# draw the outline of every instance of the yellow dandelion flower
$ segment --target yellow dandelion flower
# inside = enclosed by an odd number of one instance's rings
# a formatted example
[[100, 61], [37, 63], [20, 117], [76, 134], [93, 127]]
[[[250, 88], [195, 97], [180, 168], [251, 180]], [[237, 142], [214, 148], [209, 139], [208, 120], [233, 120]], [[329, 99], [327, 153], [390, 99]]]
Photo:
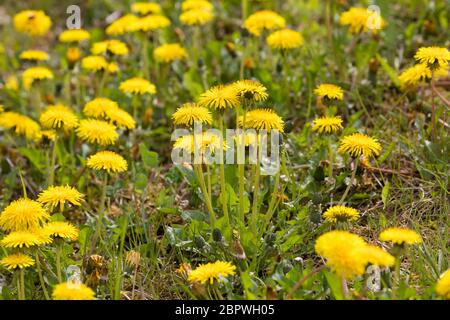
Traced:
[[368, 136], [360, 133], [353, 133], [355, 134], [348, 135], [342, 138], [338, 150], [341, 153], [349, 153], [352, 157], [357, 158], [363, 155], [367, 158], [379, 155], [382, 149], [377, 139]]
[[385, 27], [386, 23], [382, 17], [375, 11], [364, 8], [360, 8], [352, 7], [347, 11], [342, 13], [340, 17], [340, 24], [349, 26], [349, 33], [367, 33], [370, 31], [376, 33], [381, 29]]
[[321, 133], [335, 133], [339, 131], [343, 128], [342, 125], [342, 118], [339, 116], [331, 117], [325, 116], [315, 119], [313, 122], [312, 130]]
[[43, 11], [29, 10], [25, 10], [18, 13], [14, 16], [14, 27], [18, 32], [25, 33], [31, 36], [43, 36], [47, 33], [51, 26], [52, 22], [50, 18]]
[[50, 141], [55, 141], [56, 137], [56, 131], [54, 130], [42, 130], [37, 134], [37, 138], [35, 138], [39, 141], [40, 140], [46, 139]]
[[172, 44], [165, 44], [155, 48], [153, 53], [156, 61], [161, 62], [168, 63], [173, 61], [182, 60], [186, 58], [187, 58], [187, 53], [186, 49], [181, 46], [180, 44], [176, 43]]
[[87, 119], [85, 120], [81, 120], [78, 127], [76, 131], [79, 138], [90, 143], [98, 144], [102, 146], [112, 145], [119, 139], [119, 135], [116, 131], [116, 127], [112, 124], [101, 120], [91, 119]]
[[408, 68], [401, 73], [398, 78], [402, 89], [407, 89], [416, 87], [419, 83], [424, 82], [431, 80], [433, 74], [437, 78], [448, 75], [447, 67], [441, 67], [432, 72], [430, 68], [424, 63], [420, 63], [412, 67]]
[[0, 245], [7, 248], [21, 248], [25, 247], [27, 248], [35, 246], [38, 246], [51, 243], [50, 237], [46, 236], [40, 231], [14, 231], [5, 236], [0, 242]]
[[87, 162], [87, 166], [92, 169], [99, 170], [106, 170], [108, 173], [113, 172], [123, 172], [127, 170], [127, 161], [123, 157], [116, 153], [111, 151], [100, 151], [93, 155], [88, 158]]
[[124, 110], [119, 108], [115, 109], [110, 109], [106, 111], [105, 118], [110, 122], [116, 125], [116, 126], [120, 128], [133, 129], [136, 127], [136, 122], [130, 114]]
[[47, 206], [52, 210], [59, 206], [61, 213], [64, 209], [64, 206], [66, 202], [70, 203], [71, 205], [80, 206], [84, 195], [74, 188], [69, 186], [50, 186], [39, 194], [37, 201]]
[[7, 256], [0, 260], [0, 265], [2, 265], [8, 269], [10, 270], [17, 269], [21, 269], [33, 266], [35, 264], [35, 260], [30, 256], [25, 254], [19, 253], [15, 253], [17, 254], [11, 254]]
[[436, 293], [446, 299], [450, 299], [450, 269], [449, 269], [442, 274], [436, 285]]
[[199, 106], [206, 107], [213, 109], [217, 109], [234, 108], [239, 105], [240, 102], [238, 98], [238, 93], [235, 87], [231, 85], [224, 86], [220, 85], [211, 88], [201, 95], [198, 101]]
[[27, 139], [34, 140], [39, 136], [40, 128], [39, 124], [30, 118], [15, 112], [5, 112], [0, 114], [0, 127], [8, 129], [14, 129], [14, 132], [18, 135], [24, 135]]
[[297, 48], [303, 45], [304, 40], [300, 32], [288, 29], [283, 29], [274, 32], [267, 37], [267, 44], [272, 48], [280, 50], [292, 49]]
[[201, 107], [194, 103], [187, 103], [179, 107], [172, 116], [175, 125], [183, 125], [190, 126], [194, 124], [194, 122], [198, 121], [203, 123], [212, 124], [212, 115], [210, 111], [205, 107]]
[[195, 146], [196, 145], [198, 149], [201, 153], [205, 153], [206, 149], [213, 153], [221, 148], [224, 150], [227, 148], [225, 141], [217, 134], [208, 131], [201, 134], [195, 135], [195, 140], [192, 134], [179, 137], [174, 144], [173, 149], [182, 149], [194, 154]]
[[7, 231], [16, 231], [25, 230], [38, 227], [49, 219], [49, 214], [42, 206], [39, 202], [31, 200], [26, 198], [22, 198], [12, 202], [1, 212], [0, 217], [0, 227]]
[[115, 55], [121, 56], [126, 55], [130, 52], [126, 44], [118, 40], [112, 39], [94, 43], [91, 49], [91, 53], [95, 55], [105, 54], [109, 52]]
[[180, 149], [187, 151], [191, 153], [194, 153], [194, 136], [190, 134], [191, 135], [185, 135], [178, 138], [176, 140], [173, 146], [173, 150]]
[[[260, 139], [259, 135], [258, 135], [253, 132], [245, 132], [244, 137], [243, 143], [246, 147], [251, 145], [256, 146], [258, 141]], [[242, 139], [240, 135], [236, 135], [234, 138], [238, 146], [242, 145], [241, 144]]]
[[315, 246], [315, 252], [327, 260], [326, 265], [330, 267], [332, 271], [348, 280], [364, 274], [367, 261], [362, 251], [363, 248], [367, 245], [363, 239], [357, 235], [344, 231], [330, 231], [320, 236], [317, 240]]
[[42, 61], [50, 60], [49, 59], [49, 55], [45, 51], [37, 50], [26, 50], [21, 53], [19, 57], [23, 60]]
[[7, 77], [5, 81], [5, 88], [12, 91], [17, 91], [19, 87], [19, 84], [16, 76], [15, 75], [11, 75]]
[[213, 263], [202, 264], [190, 272], [188, 279], [191, 283], [196, 282], [203, 284], [208, 283], [213, 284], [215, 280], [220, 281], [222, 279], [235, 274], [236, 267], [229, 262], [217, 261]]
[[56, 285], [53, 291], [52, 296], [52, 300], [95, 300], [95, 294], [93, 290], [87, 286], [81, 283], [70, 282], [61, 283]]
[[126, 264], [129, 266], [137, 268], [139, 265], [141, 260], [141, 256], [139, 252], [137, 251], [132, 250], [127, 252], [125, 260]]
[[69, 63], [73, 63], [72, 64], [76, 62], [80, 59], [82, 55], [81, 50], [77, 47], [70, 47], [68, 49], [67, 48], [66, 57]]
[[395, 257], [390, 254], [381, 248], [373, 245], [366, 245], [362, 250], [362, 252], [365, 257], [365, 258], [369, 264], [376, 265], [383, 268], [384, 267], [390, 267], [394, 265], [395, 261]]
[[68, 30], [64, 30], [59, 36], [59, 41], [65, 43], [78, 43], [84, 41], [89, 40], [91, 36], [89, 32], [83, 29], [70, 29]]
[[213, 8], [213, 6], [209, 1], [205, 0], [184, 0], [181, 5], [182, 11], [199, 10], [197, 9], [210, 10], [210, 12]]
[[[277, 130], [284, 133], [284, 122], [280, 116], [276, 114], [274, 110], [268, 109], [254, 109], [246, 113], [246, 117], [245, 128], [252, 128], [258, 130], [265, 130], [269, 131], [273, 130]], [[238, 123], [242, 128], [243, 122], [243, 117], [238, 118]]]
[[161, 7], [158, 3], [152, 2], [135, 2], [137, 3], [133, 3], [131, 7], [131, 11], [137, 13], [144, 15], [149, 14], [158, 14], [162, 12]]
[[182, 263], [175, 271], [176, 273], [185, 278], [187, 278], [191, 272], [192, 271], [191, 267], [189, 263]]
[[40, 122], [43, 127], [49, 129], [58, 129], [62, 128], [66, 130], [72, 129], [78, 126], [78, 118], [75, 114], [72, 109], [66, 106], [61, 104], [53, 105], [47, 107], [45, 111], [40, 115]]
[[89, 71], [94, 72], [95, 72], [108, 69], [109, 64], [105, 58], [101, 56], [96, 56], [92, 55], [86, 57], [82, 59], [81, 64], [82, 68]]
[[324, 219], [327, 221], [335, 223], [338, 222], [345, 221], [343, 222], [350, 221], [355, 221], [360, 218], [360, 213], [356, 209], [349, 207], [338, 205], [334, 206], [332, 206], [325, 211], [323, 215]]
[[91, 117], [97, 117], [95, 118], [107, 116], [106, 115], [107, 111], [111, 110], [115, 110], [119, 108], [118, 104], [114, 101], [107, 98], [99, 97], [92, 100], [85, 104], [83, 111], [84, 114]]
[[118, 64], [114, 62], [112, 62], [108, 64], [107, 69], [108, 73], [112, 74], [116, 73], [120, 70]]
[[262, 10], [254, 13], [247, 18], [244, 23], [244, 27], [252, 34], [256, 36], [259, 36], [263, 30], [271, 30], [275, 29], [284, 28], [286, 24], [285, 19], [277, 13], [270, 10]]
[[22, 79], [24, 84], [24, 87], [27, 89], [31, 88], [31, 86], [35, 80], [53, 79], [53, 74], [51, 70], [45, 67], [32, 67], [25, 70], [22, 75]]
[[314, 93], [320, 98], [326, 98], [330, 100], [343, 100], [343, 91], [341, 87], [331, 84], [320, 84], [314, 91]]
[[194, 9], [186, 11], [181, 14], [179, 18], [180, 20], [183, 24], [192, 26], [193, 25], [204, 25], [209, 22], [214, 18], [214, 15], [212, 11], [208, 9], [200, 8], [202, 9]]
[[268, 98], [267, 89], [265, 86], [256, 81], [252, 80], [240, 80], [233, 83], [232, 85], [235, 89], [240, 97], [258, 102], [264, 101]]
[[106, 32], [108, 35], [117, 36], [126, 33], [129, 26], [138, 20], [138, 17], [135, 16], [131, 14], [128, 14], [114, 21], [106, 28]]
[[389, 228], [381, 232], [379, 238], [381, 241], [390, 242], [400, 245], [405, 244], [411, 245], [414, 244], [421, 244], [422, 240], [421, 236], [416, 232], [407, 228], [392, 227], [394, 228]]
[[156, 14], [152, 14], [145, 16], [134, 21], [130, 23], [128, 27], [127, 26], [127, 31], [135, 32], [136, 31], [140, 31], [144, 32], [151, 31], [167, 27], [171, 24], [170, 20], [166, 17], [162, 15]]
[[440, 47], [432, 46], [430, 47], [423, 47], [419, 48], [414, 57], [418, 61], [427, 65], [430, 69], [435, 70], [447, 66], [450, 60], [450, 51], [444, 47]]
[[149, 81], [143, 78], [138, 77], [134, 77], [120, 83], [119, 90], [120, 90], [125, 93], [134, 94], [138, 94], [140, 95], [148, 93], [149, 94], [155, 94], [156, 92], [156, 87]]
[[61, 221], [53, 221], [55, 222], [50, 222], [43, 226], [42, 231], [43, 232], [47, 234], [48, 236], [56, 238], [61, 238], [65, 239], [69, 241], [74, 241], [78, 239], [79, 233], [79, 229], [73, 225], [67, 222]]

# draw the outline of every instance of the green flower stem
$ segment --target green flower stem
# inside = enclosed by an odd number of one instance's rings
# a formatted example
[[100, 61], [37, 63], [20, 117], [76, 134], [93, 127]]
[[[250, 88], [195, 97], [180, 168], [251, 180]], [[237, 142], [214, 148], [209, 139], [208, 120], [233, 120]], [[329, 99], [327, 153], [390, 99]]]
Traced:
[[215, 214], [212, 205], [211, 199], [211, 195], [209, 194], [208, 193], [204, 179], [203, 172], [201, 165], [202, 164], [194, 164], [194, 171], [196, 175], [200, 185], [201, 190], [204, 196], [206, 204], [210, 217], [211, 228], [214, 229], [216, 221]]
[[37, 270], [40, 283], [46, 300], [50, 300], [49, 296], [45, 283], [42, 273], [42, 270], [40, 264], [40, 260], [38, 252], [36, 251], [35, 255], [36, 265]]
[[253, 187], [254, 188], [253, 195], [252, 216], [252, 221], [251, 226], [252, 230], [256, 235], [257, 229], [257, 224], [258, 214], [259, 204], [258, 206], [259, 200], [258, 202], [259, 194], [260, 172], [260, 158], [259, 141], [256, 146], [257, 162], [255, 168], [254, 184]]
[[58, 242], [56, 245], [56, 262], [57, 274], [58, 282], [61, 283], [63, 282], [62, 275], [61, 259], [62, 249], [62, 244], [60, 241], [56, 241]]
[[334, 156], [332, 142], [332, 135], [328, 135], [327, 139], [328, 151], [328, 160], [329, 164], [328, 169], [328, 177], [331, 178], [333, 177], [333, 168]]
[[36, 113], [36, 117], [40, 117], [39, 116], [41, 112], [41, 98], [40, 85], [36, 83], [37, 84], [32, 85], [32, 95], [31, 93], [32, 98], [31, 103], [34, 107]]
[[128, 216], [127, 214], [125, 223], [124, 223], [121, 231], [121, 235], [119, 249], [119, 255], [117, 261], [117, 269], [115, 273], [116, 275], [115, 279], [114, 296], [114, 300], [120, 300], [121, 295], [120, 294], [121, 290], [122, 278], [122, 273], [123, 255], [123, 251], [125, 239], [128, 223]]
[[349, 291], [348, 286], [346, 279], [342, 276], [341, 277], [341, 284], [342, 294], [344, 298], [344, 300], [346, 300], [350, 299]]
[[56, 157], [57, 149], [58, 137], [58, 133], [56, 133], [52, 148], [51, 155], [50, 164], [48, 170], [49, 170], [48, 175], [48, 184], [47, 182], [48, 187], [52, 186], [54, 183], [55, 173]]
[[[243, 149], [244, 154], [243, 157], [244, 163], [240, 164], [238, 164], [239, 184], [239, 221], [244, 224], [245, 216], [244, 198], [245, 188], [245, 145]], [[239, 138], [239, 143], [241, 147], [245, 142], [245, 134], [246, 110], [246, 105], [245, 100], [244, 98], [243, 107], [243, 118], [242, 133], [240, 137]], [[238, 123], [236, 123], [236, 126], [238, 126]], [[240, 146], [239, 149], [237, 150], [241, 150]]]
[[22, 267], [20, 270], [20, 295], [19, 300], [25, 300], [25, 285], [24, 274], [24, 270]]
[[106, 83], [108, 76], [108, 70], [106, 69], [104, 69], [100, 79], [100, 82], [98, 90], [97, 96], [101, 97], [103, 94], [104, 87]]
[[433, 90], [434, 86], [434, 72], [432, 72], [430, 84], [431, 96], [432, 113], [432, 117], [431, 121], [432, 123], [432, 139], [435, 143], [436, 142], [437, 136], [437, 131], [436, 114], [435, 95], [435, 91]]
[[[224, 158], [222, 155], [221, 161], [219, 165], [220, 173], [220, 177], [221, 193], [220, 197], [221, 199], [223, 212], [227, 222], [228, 226], [230, 226], [231, 227], [229, 215], [228, 210], [228, 203], [226, 195], [226, 184], [225, 173], [224, 162]], [[224, 118], [223, 114], [221, 114], [219, 120], [220, 130], [223, 136], [224, 130]], [[221, 151], [223, 154], [223, 149]]]
[[144, 33], [144, 38], [142, 48], [142, 53], [144, 77], [148, 80], [149, 80], [150, 73], [149, 66], [148, 46], [148, 35]]
[[344, 201], [347, 196], [349, 191], [355, 180], [356, 173], [359, 162], [359, 158], [357, 158], [356, 160], [355, 158], [354, 167], [351, 176], [350, 182], [345, 191], [342, 197], [339, 202], [339, 204], [343, 204]]

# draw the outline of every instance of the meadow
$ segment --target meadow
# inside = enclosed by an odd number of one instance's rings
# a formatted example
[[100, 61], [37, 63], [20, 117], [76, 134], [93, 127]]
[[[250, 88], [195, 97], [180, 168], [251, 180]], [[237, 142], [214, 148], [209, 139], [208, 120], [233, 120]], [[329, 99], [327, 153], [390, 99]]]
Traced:
[[450, 299], [449, 219], [450, 207], [450, 66], [450, 3], [445, 0], [352, 1], [348, 0], [163, 0], [152, 2], [106, 0], [92, 1], [3, 1], [0, 9], [0, 300], [41, 300], [268, 299], [343, 300]]

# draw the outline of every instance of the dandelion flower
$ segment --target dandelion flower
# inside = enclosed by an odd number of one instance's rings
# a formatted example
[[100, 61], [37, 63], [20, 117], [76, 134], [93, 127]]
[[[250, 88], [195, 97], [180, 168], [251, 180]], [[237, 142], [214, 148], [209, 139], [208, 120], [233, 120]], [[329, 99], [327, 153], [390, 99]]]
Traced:
[[61, 238], [65, 239], [69, 241], [74, 241], [78, 239], [79, 231], [80, 230], [73, 225], [69, 223], [62, 221], [55, 221], [53, 222], [49, 222], [48, 224], [44, 225], [42, 232], [46, 233], [48, 236], [56, 238]]
[[11, 75], [6, 78], [4, 87], [9, 90], [13, 91], [17, 91], [19, 87], [18, 81], [16, 76], [15, 75]]
[[127, 32], [128, 27], [139, 19], [139, 18], [131, 14], [127, 14], [111, 23], [105, 30], [108, 35], [116, 36], [121, 35]]
[[37, 66], [39, 67], [32, 67], [25, 70], [22, 75], [22, 79], [24, 84], [24, 87], [27, 89], [31, 88], [31, 86], [35, 80], [53, 79], [53, 74], [51, 70], [45, 67], [41, 67]]
[[235, 273], [236, 267], [229, 262], [217, 261], [213, 263], [201, 264], [195, 269], [191, 271], [188, 278], [191, 283], [196, 282], [203, 284], [208, 283], [213, 284], [215, 280], [219, 281], [223, 278], [234, 275]]
[[91, 55], [86, 57], [82, 59], [81, 64], [82, 68], [89, 71], [94, 72], [95, 72], [108, 69], [109, 65], [107, 61], [104, 57], [100, 56]]
[[450, 269], [449, 269], [442, 274], [436, 285], [436, 293], [446, 299], [450, 299]]
[[93, 290], [87, 286], [81, 283], [69, 282], [64, 282], [66, 283], [61, 283], [55, 286], [52, 295], [52, 300], [95, 300], [95, 294]]
[[91, 119], [87, 119], [85, 120], [81, 120], [78, 127], [76, 131], [79, 138], [86, 141], [90, 143], [98, 144], [102, 146], [112, 145], [118, 140], [119, 135], [116, 131], [116, 127], [112, 124], [101, 120]]
[[364, 8], [360, 8], [352, 7], [347, 11], [342, 13], [340, 17], [340, 24], [349, 26], [349, 33], [366, 33], [370, 31], [377, 33], [381, 29], [385, 27], [386, 23], [383, 19], [378, 12]]
[[42, 206], [39, 202], [31, 200], [26, 198], [22, 198], [12, 202], [1, 212], [0, 217], [0, 227], [7, 231], [14, 231], [25, 230], [38, 227], [49, 219], [49, 214]]
[[84, 195], [74, 188], [69, 186], [50, 186], [39, 194], [37, 201], [47, 206], [52, 210], [59, 206], [61, 213], [64, 209], [64, 206], [66, 202], [76, 206], [80, 206]]
[[34, 259], [28, 255], [20, 253], [15, 253], [17, 254], [11, 254], [7, 256], [0, 260], [0, 264], [10, 270], [17, 269], [21, 269], [29, 267], [34, 265], [35, 263]]
[[360, 216], [360, 214], [356, 209], [349, 207], [338, 205], [334, 206], [332, 206], [326, 210], [322, 217], [324, 217], [326, 221], [332, 222], [334, 223], [342, 221], [346, 222], [347, 221], [356, 221]]
[[166, 17], [162, 15], [156, 14], [152, 14], [145, 16], [134, 21], [130, 23], [126, 30], [134, 32], [136, 31], [140, 31], [144, 32], [151, 31], [167, 27], [171, 24], [170, 20]]
[[325, 133], [329, 134], [331, 133], [335, 133], [342, 129], [342, 118], [339, 116], [331, 117], [326, 116], [315, 119], [313, 122], [312, 130], [321, 133]]
[[23, 60], [42, 61], [50, 60], [49, 59], [49, 55], [45, 51], [37, 50], [26, 50], [21, 53], [19, 57]]
[[228, 86], [219, 85], [211, 88], [207, 91], [201, 95], [198, 101], [199, 106], [206, 107], [213, 109], [218, 109], [233, 108], [239, 105], [239, 101], [236, 89], [232, 86], [228, 85]]
[[106, 170], [108, 173], [113, 172], [123, 172], [127, 170], [127, 163], [125, 159], [117, 153], [110, 151], [100, 151], [93, 155], [88, 158], [87, 162], [87, 166], [92, 169], [99, 170]]
[[194, 9], [186, 11], [181, 14], [179, 18], [180, 20], [183, 24], [192, 26], [193, 25], [204, 25], [209, 22], [214, 18], [214, 15], [212, 11], [208, 9], [202, 8], [200, 9]]
[[[255, 109], [247, 112], [246, 115], [245, 128], [252, 128], [258, 130], [265, 130], [269, 131], [273, 130], [277, 130], [284, 133], [284, 122], [280, 116], [275, 113], [275, 111], [265, 108], [267, 109]], [[240, 117], [238, 121], [239, 126], [243, 126], [243, 117]]]
[[353, 133], [355, 134], [348, 135], [342, 138], [338, 150], [341, 153], [349, 153], [352, 157], [357, 158], [362, 155], [366, 158], [368, 158], [379, 155], [382, 148], [377, 139], [368, 136], [360, 133]]
[[133, 129], [136, 127], [136, 122], [130, 114], [124, 110], [119, 108], [115, 109], [110, 109], [106, 111], [105, 117], [109, 122], [114, 124], [118, 127], [120, 128]]
[[389, 228], [381, 232], [379, 238], [381, 241], [390, 242], [400, 245], [405, 244], [411, 245], [414, 244], [421, 244], [422, 240], [421, 236], [416, 232], [407, 228], [403, 228], [393, 227], [394, 228]]
[[227, 146], [220, 135], [208, 131], [201, 134], [195, 135], [195, 140], [192, 134], [179, 137], [174, 144], [173, 149], [181, 149], [185, 150], [190, 153], [194, 153], [195, 144], [201, 153], [205, 153], [206, 149], [213, 153], [216, 151], [221, 149], [226, 150]]
[[112, 63], [109, 63], [106, 69], [108, 73], [112, 74], [116, 73], [120, 70], [118, 64], [114, 62], [110, 62]]
[[393, 266], [395, 262], [395, 257], [390, 254], [381, 248], [373, 245], [366, 245], [362, 250], [363, 254], [367, 260], [368, 263], [374, 265], [381, 267], [389, 267]]
[[183, 48], [180, 44], [176, 43], [172, 44], [165, 44], [154, 49], [154, 56], [156, 61], [160, 62], [169, 63], [173, 61], [182, 60], [186, 58], [187, 57], [187, 53], [185, 48]]
[[77, 43], [91, 39], [90, 38], [90, 33], [87, 31], [83, 29], [70, 29], [62, 32], [59, 36], [59, 41], [65, 43]]
[[18, 135], [24, 135], [28, 139], [33, 140], [37, 138], [40, 131], [40, 127], [38, 123], [28, 117], [15, 112], [5, 112], [0, 114], [0, 127], [8, 129], [14, 129], [14, 132]]
[[267, 44], [272, 48], [280, 50], [292, 49], [297, 48], [303, 45], [304, 41], [302, 35], [298, 32], [293, 30], [287, 29], [283, 29], [274, 32], [267, 37]]
[[106, 116], [107, 111], [111, 110], [115, 110], [119, 108], [118, 103], [110, 99], [101, 97], [98, 97], [86, 103], [83, 110], [83, 113], [88, 116], [97, 118]]
[[201, 107], [194, 103], [187, 103], [180, 106], [172, 116], [175, 125], [184, 125], [189, 126], [193, 125], [196, 121], [204, 123], [211, 124], [212, 122], [212, 116], [210, 111], [206, 107]]
[[317, 240], [315, 246], [315, 251], [321, 256], [327, 260], [326, 265], [330, 267], [332, 271], [348, 280], [364, 274], [367, 260], [362, 250], [367, 245], [363, 239], [357, 235], [344, 231], [330, 231], [320, 236]]
[[262, 10], [254, 13], [247, 18], [244, 23], [244, 27], [252, 34], [256, 36], [259, 36], [263, 30], [271, 30], [275, 29], [284, 28], [286, 23], [284, 18], [278, 14], [270, 10]]
[[442, 67], [432, 72], [430, 68], [424, 63], [420, 63], [412, 67], [408, 68], [401, 73], [398, 78], [400, 82], [402, 89], [415, 88], [419, 83], [424, 82], [431, 80], [433, 74], [435, 77], [446, 76], [448, 73], [447, 67]]
[[138, 77], [134, 77], [120, 83], [119, 90], [120, 90], [125, 93], [142, 95], [147, 93], [150, 94], [155, 94], [156, 92], [156, 87], [149, 81], [143, 78]]
[[70, 47], [67, 49], [66, 56], [68, 62], [72, 64], [79, 60], [80, 60], [82, 54], [80, 49], [77, 47]]
[[439, 47], [433, 46], [429, 47], [420, 47], [414, 57], [416, 60], [427, 65], [430, 69], [435, 70], [447, 66], [450, 60], [450, 51], [444, 47]]
[[267, 88], [258, 82], [253, 80], [240, 80], [233, 83], [232, 85], [237, 92], [238, 96], [249, 100], [253, 100], [257, 102], [265, 101], [268, 96], [267, 92]]
[[158, 3], [152, 2], [136, 2], [138, 3], [133, 3], [131, 7], [131, 11], [137, 13], [144, 15], [152, 13], [153, 14], [157, 14], [161, 13], [161, 7]]
[[35, 246], [38, 246], [46, 244], [51, 243], [50, 237], [46, 236], [40, 231], [14, 231], [5, 236], [0, 242], [0, 245], [7, 248], [21, 248], [25, 247], [27, 248]]
[[43, 36], [47, 33], [51, 26], [52, 22], [50, 18], [43, 11], [29, 10], [25, 10], [20, 12], [14, 16], [14, 27], [18, 32], [25, 33], [31, 36]]
[[181, 5], [182, 11], [186, 11], [202, 9], [205, 10], [212, 10], [213, 8], [213, 6], [209, 1], [205, 0], [184, 0]]
[[92, 54], [97, 55], [109, 53], [120, 56], [127, 55], [129, 52], [128, 48], [126, 44], [118, 40], [112, 39], [113, 40], [108, 40], [94, 43], [91, 49]]
[[314, 91], [314, 92], [318, 97], [322, 98], [326, 98], [330, 100], [343, 100], [343, 89], [338, 86], [331, 84], [320, 84]]
[[53, 105], [47, 107], [45, 111], [40, 115], [40, 122], [44, 128], [51, 129], [57, 129], [64, 128], [65, 130], [69, 130], [74, 128], [78, 126], [78, 118], [75, 114], [70, 108], [66, 106], [61, 104]]
[[36, 139], [39, 141], [45, 139], [46, 139], [49, 141], [55, 141], [56, 137], [56, 131], [54, 130], [41, 130], [37, 135]]

